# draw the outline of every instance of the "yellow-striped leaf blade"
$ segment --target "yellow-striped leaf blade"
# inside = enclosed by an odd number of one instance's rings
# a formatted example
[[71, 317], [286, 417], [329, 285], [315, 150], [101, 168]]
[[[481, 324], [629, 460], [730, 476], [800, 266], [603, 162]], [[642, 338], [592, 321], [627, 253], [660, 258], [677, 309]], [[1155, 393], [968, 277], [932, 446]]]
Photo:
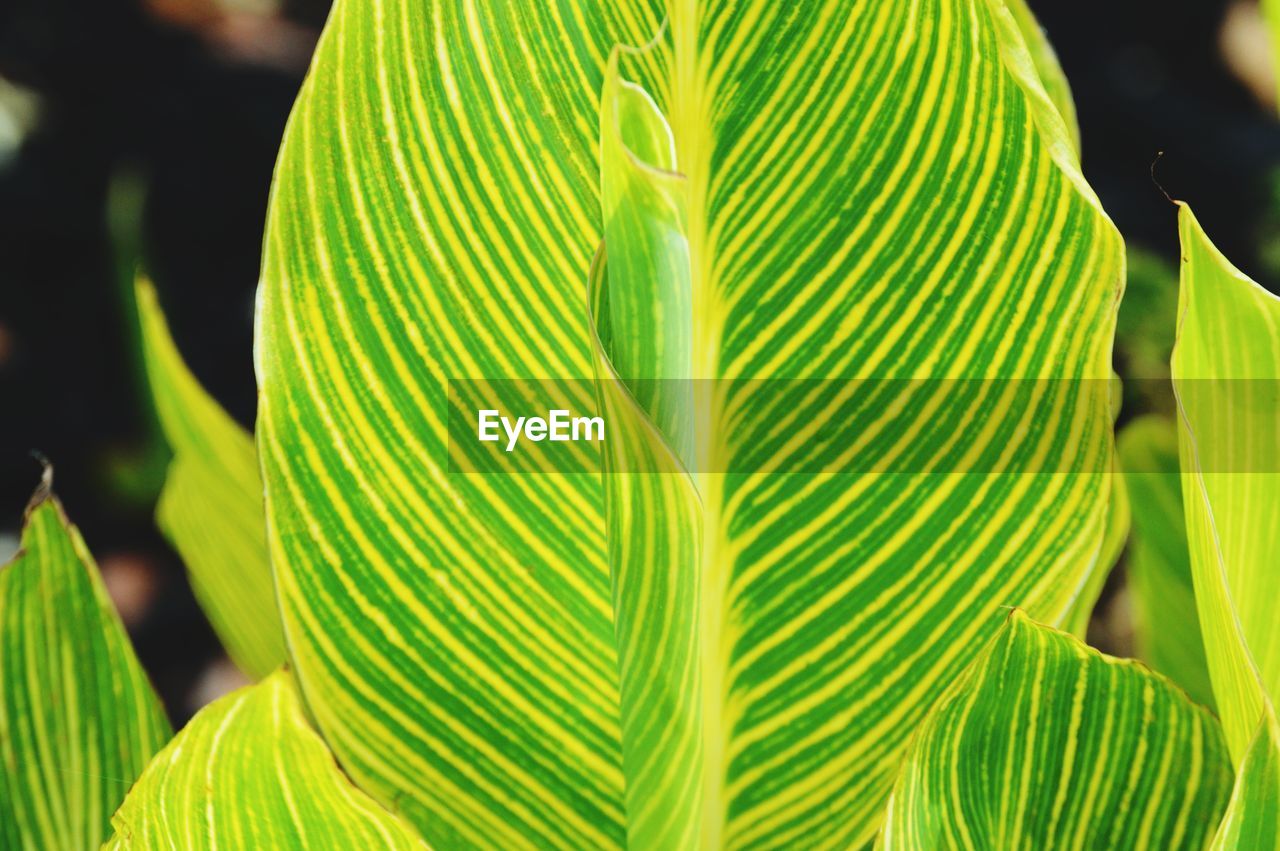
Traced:
[[1235, 787], [1227, 810], [1212, 844], [1213, 851], [1273, 851], [1280, 848], [1280, 730], [1273, 711], [1268, 710], [1238, 770]]
[[172, 734], [163, 710], [143, 671], [84, 542], [45, 485], [28, 510], [18, 556], [0, 569], [0, 847], [17, 851], [72, 851], [97, 848], [108, 835], [108, 820], [146, 764]]
[[646, 57], [659, 57], [649, 65], [671, 66], [669, 51], [660, 43], [642, 52], [615, 50], [607, 70], [601, 117], [603, 214], [607, 254], [594, 265], [589, 294], [594, 322], [600, 409], [612, 430], [604, 448], [606, 513], [620, 673], [628, 849], [720, 847], [719, 835], [706, 835], [703, 823], [704, 777], [698, 769], [707, 756], [705, 733], [721, 723], [717, 706], [708, 703], [701, 679], [698, 625], [703, 616], [698, 561], [704, 545], [703, 504], [688, 475], [696, 463], [695, 396], [706, 395], [691, 378], [695, 314], [692, 299], [686, 179], [675, 172], [675, 138], [649, 88], [622, 77], [623, 66], [643, 81]]
[[1280, 690], [1280, 618], [1276, 617], [1275, 601], [1280, 589], [1280, 525], [1275, 519], [1280, 500], [1280, 301], [1234, 268], [1210, 242], [1187, 205], [1179, 209], [1182, 255], [1178, 334], [1171, 365], [1178, 408], [1182, 485], [1193, 580], [1216, 703], [1234, 760], [1240, 762]]
[[253, 686], [229, 694], [201, 710], [151, 762], [112, 820], [115, 834], [103, 851], [202, 851], [216, 849], [326, 849], [358, 851], [428, 848], [413, 830], [352, 785], [341, 772], [320, 736], [308, 724], [295, 686], [286, 672], [277, 672]]
[[[1100, 562], [1110, 498], [1110, 343], [1123, 266], [1121, 241], [1080, 176], [1068, 133], [1042, 86], [1017, 24], [1001, 4], [962, 0], [868, 4], [829, 1], [782, 5], [764, 2], [676, 4], [667, 38], [639, 57], [626, 51], [606, 84], [602, 148], [607, 273], [597, 277], [604, 402], [614, 426], [606, 485], [617, 622], [628, 833], [633, 848], [850, 847], [873, 837], [908, 737], [940, 693], [998, 628], [1001, 605], [1020, 604], [1047, 621], [1061, 624]], [[693, 315], [688, 328], [668, 320], [661, 301], [617, 310], [642, 289], [682, 295]], [[664, 111], [669, 118], [673, 162], [643, 155], [656, 150]], [[688, 355], [650, 344], [683, 338]], [[654, 460], [654, 434], [667, 440], [667, 458]], [[654, 69], [671, 68], [669, 85], [654, 84]]]
[[136, 290], [146, 369], [161, 426], [174, 454], [157, 509], [157, 524], [184, 559], [195, 595], [232, 660], [250, 677], [263, 677], [284, 662], [284, 642], [266, 549], [262, 489], [253, 439], [211, 398], [186, 366], [170, 334], [154, 288], [148, 281], [139, 279]]
[[[423, 0], [338, 0], [285, 134], [270, 205], [256, 351], [261, 394], [257, 434], [267, 492], [268, 538], [294, 670], [320, 729], [358, 785], [417, 824], [429, 841], [452, 847], [618, 847], [624, 836], [615, 647], [599, 477], [523, 475], [519, 453], [508, 475], [469, 475], [448, 463], [449, 379], [558, 378], [577, 409], [594, 406], [586, 293], [589, 266], [600, 240], [598, 118], [603, 66], [614, 42], [643, 43], [658, 29], [664, 11], [642, 2], [488, 3]], [[516, 390], [498, 400], [509, 414], [530, 415], [532, 402]], [[474, 425], [476, 407], [451, 411]]]
[[[671, 640], [700, 659], [693, 694], [701, 715], [672, 718], [714, 745], [695, 757], [686, 738], [622, 763], [616, 673], [691, 670], [625, 630], [667, 635], [638, 618], [611, 535], [615, 589], [609, 590], [598, 479], [462, 475], [445, 460], [449, 415], [444, 383], [453, 377], [589, 376], [585, 273], [600, 232], [595, 102], [609, 44], [646, 41], [663, 12], [618, 4], [535, 10], [346, 2], [337, 6], [291, 123], [274, 190], [259, 330], [260, 442], [267, 479], [269, 528], [294, 663], [321, 727], [357, 781], [436, 836], [473, 844], [614, 845], [637, 820], [637, 789], [673, 789], [687, 800], [654, 818], [684, 818], [693, 788], [706, 789], [697, 824], [639, 826], [645, 836], [703, 836], [704, 844], [843, 843], [871, 836], [909, 725], [993, 629], [992, 605], [1015, 602], [1060, 621], [1097, 559], [1107, 507], [1109, 338], [1122, 264], [1119, 240], [1076, 170], [1069, 136], [1007, 9], [975, 0], [873, 5], [842, 2], [671, 4], [668, 49], [638, 56], [636, 79], [671, 120], [682, 230], [653, 261], [671, 271], [688, 254], [691, 376], [716, 380], [966, 376], [1070, 380], [1000, 384], [1010, 396], [949, 401], [1012, 414], [978, 435], [979, 448], [1041, 469], [1044, 478], [890, 479], [787, 481], [779, 492], [754, 475], [701, 490], [708, 571], [677, 571], [706, 628], [677, 624]], [[637, 732], [670, 708], [633, 693], [622, 726]], [[917, 407], [878, 430], [875, 450], [894, 455], [894, 433], [927, 419]], [[678, 516], [635, 503], [645, 524]], [[953, 418], [919, 443], [928, 457]], [[792, 411], [803, 419], [822, 401], [809, 398]], [[736, 431], [738, 450], [760, 436]]]
[[1129, 422], [1118, 434], [1117, 445], [1132, 509], [1133, 529], [1126, 568], [1129, 597], [1133, 607], [1135, 652], [1140, 659], [1181, 686], [1199, 703], [1212, 709], [1214, 702], [1192, 579], [1181, 490], [1177, 429], [1174, 421], [1159, 415], [1148, 415]]
[[1135, 662], [1106, 657], [1068, 635], [1035, 623], [1016, 611], [973, 666], [944, 696], [916, 735], [891, 798], [889, 816], [877, 843], [882, 850], [1045, 848], [1102, 851], [1109, 849], [1196, 849], [1203, 848], [1226, 804], [1231, 782], [1230, 762], [1220, 727], [1208, 712], [1194, 705], [1172, 684]]

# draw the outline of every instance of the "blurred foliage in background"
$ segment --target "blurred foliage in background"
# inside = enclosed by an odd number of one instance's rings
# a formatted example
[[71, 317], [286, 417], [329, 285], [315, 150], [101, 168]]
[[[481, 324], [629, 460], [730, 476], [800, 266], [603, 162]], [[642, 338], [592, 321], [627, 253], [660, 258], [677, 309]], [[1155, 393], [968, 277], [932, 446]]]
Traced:
[[0, 534], [7, 559], [21, 514], [41, 471], [27, 451], [38, 450], [54, 463], [58, 489], [100, 558], [103, 572], [172, 716], [182, 721], [235, 673], [227, 664], [214, 664], [222, 652], [191, 597], [180, 563], [156, 530], [152, 515], [167, 460], [142, 381], [131, 304], [134, 267], [142, 261], [156, 280], [185, 356], [206, 385], [243, 424], [253, 421], [252, 314], [268, 186], [283, 126], [328, 7], [324, 2], [260, 0], [13, 0], [0, 6], [0, 411]]
[[[0, 11], [0, 472], [0, 560], [13, 548], [21, 511], [40, 474], [28, 450], [38, 450], [54, 462], [59, 493], [96, 554], [141, 656], [176, 723], [237, 680], [193, 600], [180, 564], [154, 527], [153, 509], [168, 458], [142, 382], [131, 304], [133, 271], [142, 262], [155, 281], [183, 355], [206, 387], [246, 426], [253, 419], [252, 310], [271, 169], [282, 129], [328, 5], [322, 0], [11, 0]], [[1116, 366], [1126, 378], [1167, 379], [1177, 293], [1175, 210], [1162, 192], [1189, 200], [1225, 255], [1274, 291], [1280, 281], [1280, 131], [1266, 37], [1253, 0], [1030, 0], [1059, 54], [1076, 95], [1083, 138], [1085, 173], [1130, 244], [1130, 279], [1119, 327]], [[1109, 584], [1091, 633], [1092, 642], [1112, 652], [1131, 653], [1130, 621], [1121, 572]], [[1143, 413], [1170, 410], [1171, 398], [1159, 381], [1129, 382], [1121, 423]]]

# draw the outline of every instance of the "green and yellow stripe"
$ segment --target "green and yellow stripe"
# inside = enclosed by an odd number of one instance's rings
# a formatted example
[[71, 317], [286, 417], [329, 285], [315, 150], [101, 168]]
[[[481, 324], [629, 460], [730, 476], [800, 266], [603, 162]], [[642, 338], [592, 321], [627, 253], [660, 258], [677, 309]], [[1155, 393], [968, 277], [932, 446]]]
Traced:
[[277, 672], [258, 684], [227, 695], [201, 710], [148, 766], [112, 820], [115, 833], [103, 851], [213, 851], [220, 848], [239, 849], [366, 851], [428, 848], [411, 829], [353, 786], [339, 769], [319, 734], [309, 726], [295, 686], [286, 672]]
[[[996, 629], [1003, 604], [1061, 623], [1098, 564], [1110, 504], [1110, 344], [1123, 273], [1121, 241], [1080, 175], [1062, 104], [1045, 90], [1043, 53], [1031, 54], [1018, 21], [995, 0], [609, 3], [496, 4], [339, 0], [288, 128], [273, 191], [258, 328], [259, 444], [267, 491], [268, 536], [292, 663], [320, 730], [356, 782], [444, 847], [847, 847], [872, 838], [911, 730]], [[511, 475], [461, 475], [447, 463], [450, 415], [450, 378], [558, 378], [577, 407], [611, 410], [605, 477], [532, 475], [534, 462], [513, 454]], [[909, 471], [991, 465], [1017, 474], [764, 474], [768, 462], [801, 464], [825, 452], [843, 464], [878, 457]], [[897, 405], [850, 391], [856, 378], [921, 379], [920, 392]], [[867, 425], [849, 447], [821, 446], [815, 425], [850, 419]], [[499, 406], [518, 412], [537, 402], [515, 387]], [[589, 268], [603, 234], [606, 249], [588, 297]], [[752, 390], [763, 380], [793, 389], [761, 399]], [[1011, 379], [939, 386], [947, 378]], [[683, 397], [689, 379], [713, 390]]]
[[[332, 14], [287, 131], [273, 189], [257, 341], [261, 398], [258, 437], [267, 490], [268, 533], [292, 663], [321, 731], [351, 776], [377, 799], [406, 815], [433, 843], [453, 847], [617, 847], [624, 832], [616, 660], [600, 480], [589, 476], [461, 475], [447, 465], [448, 379], [559, 378], [577, 410], [594, 406], [585, 292], [589, 265], [600, 238], [596, 128], [601, 83], [609, 49], [616, 41], [643, 43], [659, 26], [662, 10], [632, 3], [509, 4], [342, 0]], [[514, 389], [500, 406], [515, 412], [533, 403]]]
[[997, 849], [1046, 848], [1097, 851], [1108, 849], [1197, 849], [1204, 848], [1226, 803], [1231, 781], [1228, 753], [1220, 727], [1208, 712], [1191, 704], [1175, 686], [1137, 663], [1102, 655], [1065, 633], [1038, 625], [1016, 610], [977, 661], [945, 694], [915, 736], [893, 793], [877, 849]]
[[148, 761], [172, 735], [165, 714], [143, 671], [82, 538], [50, 492], [47, 478], [28, 510], [18, 556], [0, 569], [0, 847], [14, 851], [79, 851], [98, 848], [108, 834], [109, 819]]
[[[1009, 604], [1061, 624], [1117, 547], [1102, 552], [1111, 499], [1110, 343], [1124, 265], [1119, 237], [1081, 178], [1063, 117], [1046, 92], [1016, 22], [1001, 4], [980, 2], [808, 3], [677, 3], [657, 67], [673, 68], [669, 115], [676, 161], [634, 162], [655, 132], [628, 134], [635, 100], [626, 84], [606, 78], [603, 155], [608, 318], [603, 376], [632, 390], [631, 417], [649, 424], [615, 428], [619, 468], [676, 472], [606, 477], [618, 628], [629, 835], [633, 847], [765, 848], [858, 846], [873, 835], [908, 738], [943, 687], [972, 661]], [[694, 399], [649, 398], [650, 377], [669, 375], [671, 362], [645, 342], [680, 329], [653, 309], [620, 319], [616, 308], [647, 282], [656, 292], [686, 292], [692, 311], [687, 358]], [[817, 457], [840, 469], [869, 457], [906, 473], [786, 473]], [[655, 430], [669, 441], [667, 463], [646, 467]], [[857, 438], [848, 447], [822, 444], [824, 425]], [[1015, 473], [965, 475], [966, 465]], [[684, 242], [666, 236], [682, 220]], [[660, 384], [678, 396], [688, 382]], [[959, 377], [1013, 380], [946, 383]]]

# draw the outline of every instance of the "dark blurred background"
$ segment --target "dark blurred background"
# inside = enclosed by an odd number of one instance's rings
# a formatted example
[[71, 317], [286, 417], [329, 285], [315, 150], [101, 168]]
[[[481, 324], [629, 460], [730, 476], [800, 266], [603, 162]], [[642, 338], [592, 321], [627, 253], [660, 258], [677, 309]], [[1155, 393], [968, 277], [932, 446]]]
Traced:
[[[167, 459], [141, 379], [130, 301], [133, 270], [142, 261], [155, 281], [181, 350], [204, 385], [246, 426], [253, 419], [252, 310], [270, 176], [283, 125], [328, 8], [322, 0], [6, 0], [0, 6], [0, 561], [14, 549], [22, 510], [41, 474], [34, 449], [54, 462], [56, 489], [96, 555], [143, 659], [177, 723], [238, 680], [191, 596], [180, 562], [154, 528], [152, 513]], [[1272, 289], [1280, 282], [1280, 133], [1267, 39], [1253, 0], [1031, 0], [1073, 85], [1083, 135], [1085, 173], [1130, 244], [1131, 275], [1117, 349], [1118, 366], [1126, 374], [1159, 378], [1172, 337], [1177, 247], [1174, 211], [1154, 180], [1175, 196], [1192, 202], [1208, 233], [1236, 264]], [[1096, 630], [1098, 642], [1125, 651], [1122, 580], [1110, 582]], [[1126, 400], [1125, 417], [1167, 402], [1142, 396]]]
[[0, 5], [0, 536], [0, 559], [7, 559], [40, 468], [28, 452], [39, 449], [54, 464], [56, 491], [92, 549], [132, 632], [141, 658], [178, 722], [238, 679], [191, 596], [180, 561], [155, 529], [152, 513], [169, 455], [155, 425], [141, 376], [130, 302], [133, 271], [141, 261], [153, 277], [183, 354], [204, 384], [244, 425], [252, 424], [255, 392], [251, 358], [253, 301], [271, 171], [283, 126], [328, 9], [326, 0], [5, 0]]

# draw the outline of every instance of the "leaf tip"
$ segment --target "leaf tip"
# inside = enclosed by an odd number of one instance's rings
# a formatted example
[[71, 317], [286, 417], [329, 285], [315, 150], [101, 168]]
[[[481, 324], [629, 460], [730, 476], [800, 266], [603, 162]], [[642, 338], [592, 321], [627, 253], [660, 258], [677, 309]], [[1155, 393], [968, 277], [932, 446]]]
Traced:
[[54, 499], [53, 493], [54, 467], [51, 461], [40, 450], [32, 449], [29, 454], [41, 465], [42, 469], [40, 480], [24, 511], [24, 524], [32, 514], [44, 504]]

